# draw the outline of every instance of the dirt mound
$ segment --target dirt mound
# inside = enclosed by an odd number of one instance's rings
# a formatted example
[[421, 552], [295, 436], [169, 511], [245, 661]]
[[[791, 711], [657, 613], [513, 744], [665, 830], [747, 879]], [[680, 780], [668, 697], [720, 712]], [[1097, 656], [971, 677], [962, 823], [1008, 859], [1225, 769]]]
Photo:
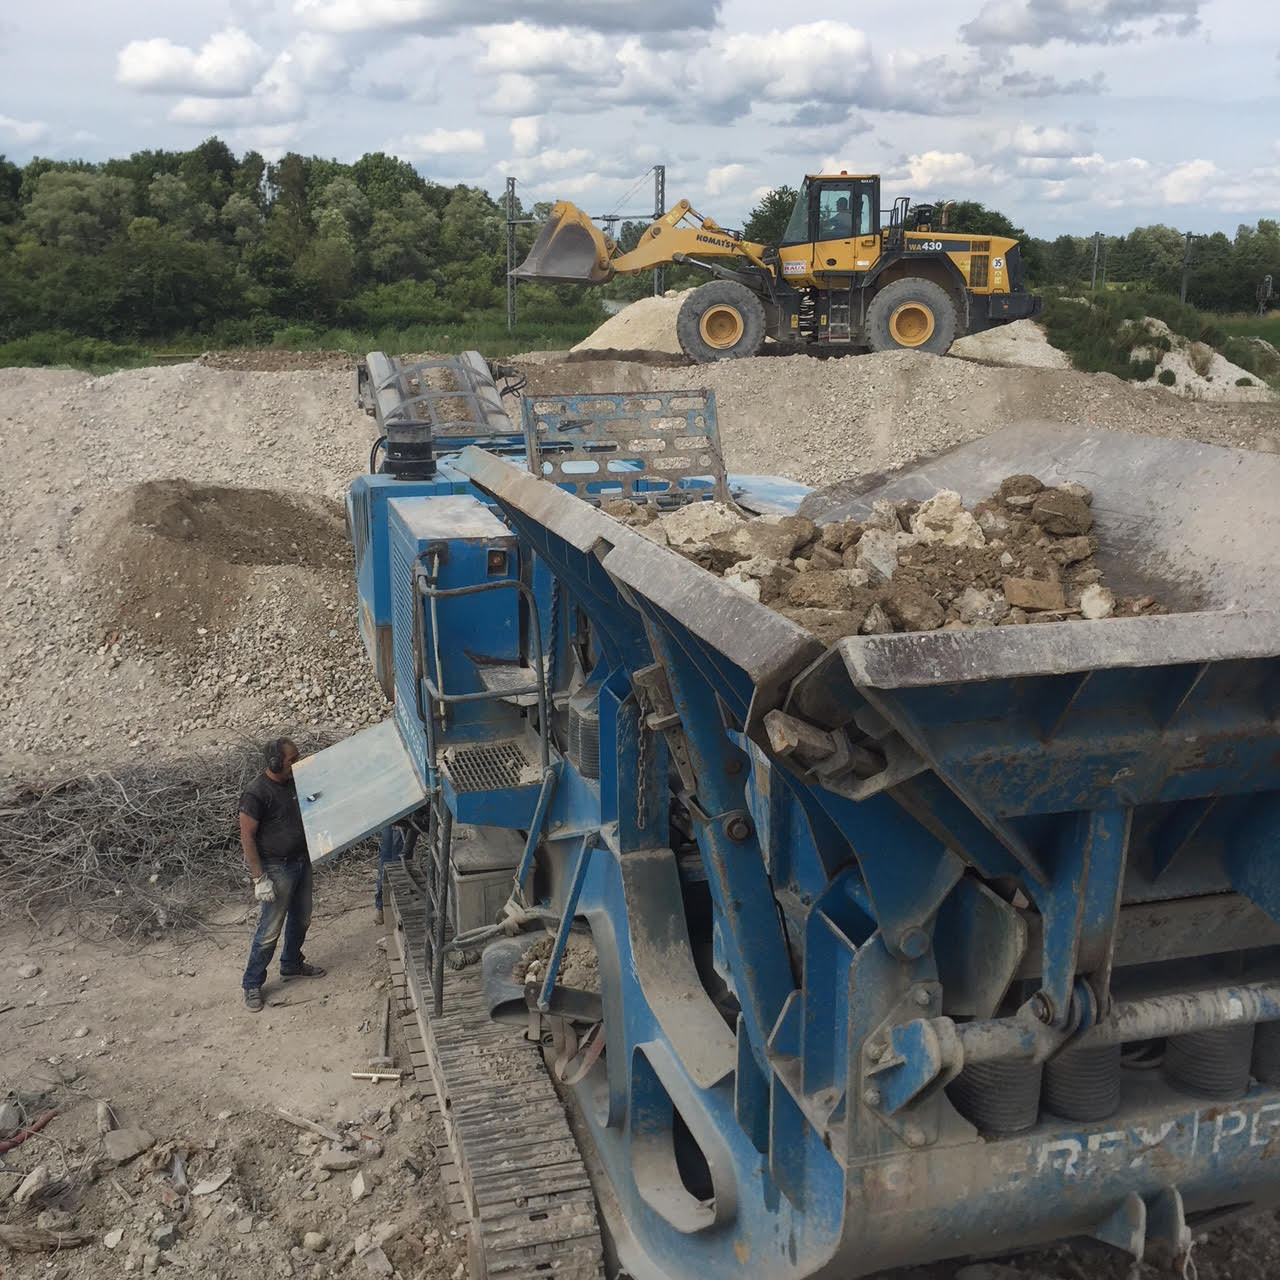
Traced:
[[670, 291], [665, 296], [641, 298], [609, 318], [590, 335], [571, 350], [575, 353], [596, 350], [623, 352], [638, 350], [664, 352], [676, 355], [682, 354], [676, 334], [676, 315], [687, 291]]
[[1280, 420], [1271, 406], [1224, 405], [1190, 402], [1106, 375], [1025, 368], [994, 368], [968, 361], [904, 351], [821, 359], [803, 355], [764, 356], [684, 368], [655, 368], [613, 360], [582, 363], [548, 361], [524, 365], [530, 394], [706, 388], [714, 391], [724, 454], [731, 471], [749, 474], [779, 474], [814, 485], [897, 467], [974, 439], [1013, 422], [1052, 422], [1173, 436], [1238, 447], [1280, 450]]
[[1270, 389], [1246, 370], [1232, 363], [1207, 344], [1190, 340], [1173, 332], [1166, 323], [1158, 319], [1148, 317], [1140, 322], [1146, 333], [1156, 340], [1152, 345], [1136, 347], [1130, 355], [1133, 360], [1149, 359], [1156, 361], [1156, 371], [1143, 385], [1164, 388], [1186, 399], [1222, 402], [1268, 402], [1275, 399]]
[[949, 355], [1001, 366], [1067, 370], [1073, 366], [1067, 354], [1050, 344], [1043, 328], [1033, 320], [1025, 319], [958, 339], [952, 345]]
[[[299, 616], [325, 612], [311, 576], [332, 577], [337, 591], [339, 572], [349, 564], [341, 506], [332, 500], [295, 496], [271, 490], [202, 486], [186, 479], [143, 481], [109, 503], [98, 524], [90, 572], [101, 584], [99, 620], [105, 631], [131, 631], [147, 642], [185, 653], [198, 651], [207, 632], [232, 626], [259, 613], [267, 597], [288, 598]], [[302, 573], [269, 572], [292, 567]]]

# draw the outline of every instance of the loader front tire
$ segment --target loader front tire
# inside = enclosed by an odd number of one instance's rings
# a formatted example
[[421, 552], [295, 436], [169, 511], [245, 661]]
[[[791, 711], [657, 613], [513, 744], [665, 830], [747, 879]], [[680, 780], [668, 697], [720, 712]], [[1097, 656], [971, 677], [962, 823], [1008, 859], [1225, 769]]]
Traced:
[[684, 299], [677, 316], [677, 336], [683, 352], [697, 364], [753, 356], [758, 352], [764, 340], [766, 329], [764, 306], [760, 299], [746, 287], [733, 281], [713, 280], [697, 288]]
[[907, 349], [945, 355], [956, 335], [957, 320], [954, 302], [940, 285], [925, 279], [907, 278], [891, 282], [876, 293], [869, 306], [867, 314], [867, 337], [873, 352]]

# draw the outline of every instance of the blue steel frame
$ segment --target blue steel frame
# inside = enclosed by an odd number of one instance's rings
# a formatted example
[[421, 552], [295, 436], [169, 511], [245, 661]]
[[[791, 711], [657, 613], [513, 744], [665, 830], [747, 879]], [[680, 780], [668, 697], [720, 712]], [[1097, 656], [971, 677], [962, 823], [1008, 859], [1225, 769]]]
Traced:
[[[610, 1186], [602, 1200], [632, 1275], [860, 1276], [893, 1265], [1085, 1235], [1183, 1247], [1186, 1215], [1227, 1203], [1280, 1200], [1280, 1092], [1256, 1084], [1241, 1102], [1198, 1105], [1154, 1080], [1126, 1081], [1122, 1111], [1097, 1126], [1043, 1118], [1028, 1134], [983, 1137], [953, 1109], [944, 1088], [965, 1060], [1047, 1055], [1110, 1017], [1114, 940], [1123, 907], [1175, 869], [1166, 897], [1236, 890], [1268, 909], [1280, 898], [1264, 858], [1280, 833], [1280, 634], [1274, 616], [1208, 615], [1072, 626], [844, 641], [824, 654], [807, 633], [597, 512], [476, 449], [458, 462], [592, 623], [602, 754], [599, 781], [583, 779], [564, 761], [541, 854], [562, 889], [559, 908], [588, 922], [600, 957], [606, 1052], [573, 1091]], [[876, 774], [817, 776], [774, 755], [762, 727], [766, 712], [784, 708], [879, 754], [886, 765]], [[695, 868], [668, 843], [671, 770], [698, 847]], [[1025, 916], [987, 886], [1016, 883], [1039, 911], [1039, 956], [1029, 953]], [[710, 937], [695, 936], [684, 904], [695, 881], [710, 898]], [[965, 1021], [1003, 1046], [993, 1050], [961, 1035]], [[1155, 1001], [1130, 1007], [1169, 1034]], [[1026, 988], [1021, 1009], [1005, 993]]]

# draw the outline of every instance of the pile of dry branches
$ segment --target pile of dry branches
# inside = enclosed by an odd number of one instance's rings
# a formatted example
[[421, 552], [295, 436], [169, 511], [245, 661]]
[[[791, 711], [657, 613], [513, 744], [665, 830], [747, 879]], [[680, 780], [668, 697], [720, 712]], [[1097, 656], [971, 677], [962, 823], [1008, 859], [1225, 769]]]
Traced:
[[240, 790], [263, 767], [259, 750], [246, 746], [219, 754], [156, 765], [147, 764], [55, 782], [18, 784], [0, 797], [0, 917], [9, 918], [21, 911], [38, 924], [60, 909], [69, 910], [73, 917], [94, 916], [94, 924], [124, 938], [192, 925], [223, 902], [226, 892], [243, 883], [245, 872], [236, 817]]

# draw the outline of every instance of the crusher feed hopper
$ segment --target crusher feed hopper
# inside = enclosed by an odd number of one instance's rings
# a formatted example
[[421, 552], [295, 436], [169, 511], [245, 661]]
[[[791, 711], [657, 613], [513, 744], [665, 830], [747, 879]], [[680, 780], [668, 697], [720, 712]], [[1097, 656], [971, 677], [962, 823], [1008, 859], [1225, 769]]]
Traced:
[[[1108, 568], [1177, 610], [1165, 616], [852, 637], [831, 646], [546, 477], [531, 435], [533, 464], [469, 446], [449, 463], [466, 482], [448, 497], [414, 496], [388, 502], [397, 702], [380, 748], [302, 762], [298, 791], [347, 815], [326, 853], [393, 818], [406, 822], [417, 855], [392, 875], [398, 938], [429, 1046], [480, 1275], [839, 1277], [1087, 1235], [1147, 1260], [1184, 1264], [1199, 1226], [1280, 1202], [1280, 638], [1275, 569], [1280, 548], [1277, 458], [1160, 439], [1048, 428], [1005, 432], [867, 488], [809, 498], [818, 518], [855, 513], [877, 496], [955, 488], [971, 501], [1017, 471], [1089, 484]], [[398, 771], [409, 783], [392, 801], [382, 779]]]

